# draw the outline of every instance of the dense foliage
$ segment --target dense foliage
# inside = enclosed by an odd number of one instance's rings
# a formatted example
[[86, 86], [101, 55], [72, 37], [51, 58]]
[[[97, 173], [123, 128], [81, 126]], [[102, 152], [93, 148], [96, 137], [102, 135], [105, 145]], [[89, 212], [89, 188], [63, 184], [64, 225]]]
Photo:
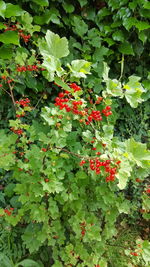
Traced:
[[74, 266], [83, 267], [137, 267], [149, 266], [150, 256], [149, 229], [147, 225], [150, 218], [150, 195], [149, 172], [150, 168], [149, 115], [150, 81], [149, 58], [150, 31], [149, 16], [150, 2], [143, 0], [127, 0], [89, 1], [85, 0], [75, 1], [21, 0], [22, 1], [0, 1], [0, 97], [1, 104], [0, 109], [1, 123], [0, 138], [0, 166], [1, 188], [0, 197], [1, 207], [0, 212], [1, 230], [0, 247], [0, 260], [3, 267], [21, 266], [28, 267], [50, 267]]

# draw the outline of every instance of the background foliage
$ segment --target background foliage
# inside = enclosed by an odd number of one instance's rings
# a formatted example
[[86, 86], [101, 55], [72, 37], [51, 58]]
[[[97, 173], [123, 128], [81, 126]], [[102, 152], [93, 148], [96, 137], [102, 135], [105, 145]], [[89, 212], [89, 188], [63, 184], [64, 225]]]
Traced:
[[[2, 210], [1, 225], [1, 260], [4, 266], [51, 266], [58, 267], [65, 262], [66, 266], [94, 266], [98, 267], [139, 266], [148, 266], [149, 256], [148, 230], [146, 225], [149, 218], [149, 198], [145, 191], [148, 185], [148, 164], [149, 157], [145, 149], [150, 147], [149, 120], [150, 77], [149, 62], [150, 28], [149, 20], [150, 14], [150, 2], [143, 0], [123, 0], [95, 1], [89, 0], [71, 1], [25, 0], [19, 1], [0, 1], [0, 87], [0, 123], [2, 131], [0, 135], [1, 143], [1, 191], [0, 198]], [[64, 111], [57, 111], [60, 116], [64, 116], [63, 120], [57, 117], [53, 103], [61, 89], [70, 90], [69, 82], [77, 82], [83, 89], [82, 94], [71, 91], [73, 99], [85, 101], [85, 107], [92, 109], [98, 95], [104, 97], [104, 106], [111, 105], [113, 116], [104, 121], [100, 130], [104, 142], [108, 143], [108, 152], [103, 151], [99, 144], [101, 136], [96, 135], [97, 140], [96, 147], [100, 152], [108, 155], [112, 153], [114, 159], [121, 158], [123, 162], [120, 173], [120, 177], [132, 176], [130, 180], [118, 188], [116, 184], [107, 186], [103, 181], [100, 190], [96, 183], [96, 178], [87, 172], [87, 168], [79, 167], [80, 160], [69, 156], [63, 151], [59, 152], [55, 150], [55, 146], [70, 147], [70, 152], [93, 156], [95, 152], [87, 145], [100, 127], [94, 124], [96, 131], [82, 125], [71, 114], [71, 119], [65, 118]], [[79, 245], [80, 235], [80, 224], [87, 218], [87, 230], [95, 217], [91, 216], [96, 216], [96, 229], [85, 239], [83, 247]], [[57, 185], [54, 177], [53, 192], [44, 181], [42, 191], [38, 179], [53, 175], [54, 171], [61, 181]], [[76, 174], [77, 182], [71, 184], [72, 195], [69, 201], [66, 193], [68, 180], [63, 180], [63, 191], [61, 179], [63, 174], [68, 179]], [[15, 218], [8, 215], [4, 221], [3, 210], [11, 207], [20, 211]], [[55, 223], [53, 239], [46, 240], [45, 236], [49, 235], [48, 221], [51, 217]], [[30, 98], [32, 106], [18, 107], [15, 102], [22, 98]], [[16, 129], [23, 129], [24, 133], [17, 138], [15, 132], [10, 134], [9, 127]], [[72, 249], [74, 234], [76, 232], [77, 240], [74, 251], [70, 256], [66, 256]], [[31, 174], [28, 170], [32, 171], [36, 180], [36, 188], [30, 185]], [[138, 254], [138, 247], [144, 250], [140, 257], [130, 254], [130, 250]], [[104, 232], [102, 242], [98, 240], [99, 226]], [[26, 194], [31, 186], [32, 196], [28, 203]], [[79, 196], [82, 196], [82, 215], [77, 212], [80, 206]], [[49, 205], [49, 216], [41, 210], [44, 206]], [[53, 166], [49, 169], [48, 163], [51, 159], [57, 167], [55, 171]], [[90, 204], [88, 199], [90, 195], [94, 197], [90, 207], [86, 207], [86, 203]], [[44, 106], [51, 106], [54, 118], [49, 118], [50, 110]], [[52, 139], [53, 149], [49, 151], [49, 138]], [[96, 206], [97, 200], [103, 207], [101, 212]], [[25, 162], [26, 157], [20, 153], [25, 153], [30, 163]], [[96, 256], [93, 255], [92, 246], [95, 246]], [[67, 225], [65, 223], [66, 216], [70, 216]], [[42, 147], [46, 149], [46, 155], [41, 151]], [[34, 232], [36, 237], [31, 241], [31, 236]], [[113, 133], [115, 137], [110, 144], [108, 139], [112, 139]], [[82, 190], [83, 185], [84, 190], [88, 190], [87, 196]], [[63, 126], [63, 131], [59, 130], [61, 122]], [[27, 172], [22, 174], [19, 169], [23, 169]], [[50, 195], [47, 205], [46, 194]], [[27, 216], [28, 210], [30, 206], [30, 217]], [[16, 118], [16, 110], [21, 119]], [[72, 204], [72, 214], [68, 213]], [[60, 220], [58, 213], [58, 209], [62, 215]], [[74, 232], [70, 234], [70, 224]], [[43, 236], [39, 235], [43, 226]], [[127, 234], [125, 240], [123, 234], [125, 230]], [[68, 244], [63, 245], [66, 237]], [[77, 258], [82, 250], [81, 259]], [[39, 192], [37, 204], [36, 202], [37, 192]], [[112, 206], [112, 215], [108, 212]], [[17, 154], [9, 153], [17, 150]], [[92, 180], [86, 180], [88, 175]], [[89, 216], [89, 209], [91, 214], [97, 214]], [[116, 228], [119, 232], [115, 235]], [[56, 236], [61, 236], [59, 241]], [[21, 116], [24, 112], [27, 116]], [[17, 234], [17, 242], [14, 241]]]

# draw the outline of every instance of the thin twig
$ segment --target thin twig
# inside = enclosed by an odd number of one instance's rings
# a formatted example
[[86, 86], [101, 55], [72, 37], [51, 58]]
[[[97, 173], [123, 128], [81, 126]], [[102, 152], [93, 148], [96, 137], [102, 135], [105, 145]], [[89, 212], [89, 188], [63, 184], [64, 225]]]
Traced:
[[16, 110], [16, 104], [13, 93], [13, 87], [9, 84], [11, 83], [8, 84], [10, 89], [10, 93], [12, 100], [13, 103]]
[[33, 109], [34, 111], [43, 97], [43, 94], [38, 101]]
[[69, 151], [66, 149], [58, 147], [56, 147], [56, 148], [61, 150], [67, 153], [77, 157], [80, 158], [85, 158], [89, 159], [89, 157], [82, 156], [76, 153]]
[[0, 88], [5, 92], [11, 97], [11, 95], [8, 91], [3, 88]]

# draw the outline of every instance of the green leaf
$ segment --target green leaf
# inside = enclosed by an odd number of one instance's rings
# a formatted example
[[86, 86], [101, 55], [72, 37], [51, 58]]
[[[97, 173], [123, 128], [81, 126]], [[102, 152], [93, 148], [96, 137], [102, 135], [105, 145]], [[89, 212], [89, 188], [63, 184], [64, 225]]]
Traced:
[[86, 78], [86, 74], [90, 74], [91, 62], [90, 62], [83, 60], [74, 60], [71, 62], [71, 66], [70, 64], [66, 65], [70, 68], [71, 73], [71, 77], [75, 77], [79, 78], [83, 77], [81, 78]]
[[124, 36], [123, 32], [120, 30], [117, 31], [113, 33], [112, 37], [115, 41], [119, 41], [124, 42], [125, 37]]
[[121, 53], [127, 55], [134, 55], [134, 50], [133, 52], [132, 44], [126, 41], [127, 42], [122, 43], [124, 44], [119, 45], [119, 47], [118, 48]]
[[33, 0], [31, 1], [41, 6], [49, 6], [49, 1], [47, 0]]
[[150, 263], [150, 242], [148, 240], [144, 240], [142, 244], [142, 256], [144, 260], [146, 263], [146, 264]]
[[79, 179], [87, 179], [87, 174], [83, 171], [78, 171], [76, 174], [76, 178]]
[[0, 23], [0, 30], [3, 29], [7, 28], [6, 27], [1, 21]]
[[51, 22], [55, 23], [56, 24], [60, 24], [60, 18], [59, 20], [60, 15], [58, 9], [54, 8], [52, 8], [49, 10], [46, 9], [44, 15], [40, 16], [34, 16], [34, 22], [40, 25], [49, 24]]
[[114, 79], [113, 80], [109, 79], [106, 81], [106, 89], [108, 93], [109, 94], [113, 96], [118, 96], [123, 97], [123, 93], [121, 84], [118, 80]]
[[137, 76], [130, 76], [129, 78], [129, 82], [126, 84], [125, 84], [123, 88], [125, 89], [125, 90], [124, 94], [127, 101], [131, 106], [131, 107], [135, 108], [139, 105], [138, 104], [144, 101], [144, 99], [142, 99], [142, 94], [146, 91], [143, 87], [141, 83], [139, 81], [141, 78]]
[[123, 190], [126, 186], [129, 178], [131, 174], [132, 169], [128, 160], [124, 160], [123, 163], [121, 163], [119, 171], [116, 175], [117, 179], [118, 177], [119, 183], [116, 185], [120, 188], [119, 189]]
[[21, 267], [19, 266], [26, 267], [40, 267], [42, 266], [38, 263], [34, 261], [29, 259], [26, 259], [20, 262], [16, 265], [14, 266], [17, 267]]
[[4, 1], [0, 1], [0, 16], [4, 18], [5, 16], [6, 5]]
[[106, 62], [103, 62], [104, 68], [102, 78], [103, 76], [104, 81], [105, 81], [109, 80], [109, 76], [108, 76], [110, 68], [108, 66]]
[[34, 89], [37, 93], [38, 90], [37, 89], [37, 82], [36, 78], [31, 76], [32, 75], [27, 75], [25, 82], [28, 88]]
[[64, 82], [63, 82], [61, 78], [57, 77], [56, 76], [54, 80], [57, 85], [61, 86], [64, 90], [71, 91], [70, 87]]
[[42, 230], [40, 226], [36, 224], [34, 226], [31, 222], [26, 228], [24, 233], [22, 237], [23, 240], [26, 245], [27, 248], [29, 249], [30, 253], [37, 251], [42, 244], [42, 242], [41, 241], [37, 239], [39, 234]]
[[79, 3], [81, 7], [85, 6], [86, 5], [88, 1], [86, 0], [78, 0]]
[[146, 22], [142, 21], [137, 21], [136, 25], [135, 25], [138, 29], [140, 31], [145, 30], [150, 28], [150, 24]]
[[[131, 160], [134, 160], [138, 166], [145, 167], [145, 163], [146, 161], [150, 168], [150, 151], [147, 150], [146, 144], [144, 144], [137, 142], [132, 138], [130, 139], [125, 142], [126, 146], [126, 149], [127, 153], [130, 153], [130, 156]], [[148, 167], [148, 165], [147, 164], [146, 167]]]
[[10, 260], [4, 253], [0, 253], [0, 260], [1, 266], [6, 267], [12, 267], [12, 264]]
[[147, 40], [148, 37], [146, 33], [147, 32], [141, 31], [138, 33], [139, 38], [143, 43], [144, 44]]
[[150, 9], [150, 2], [149, 1], [145, 1], [144, 5], [142, 6], [146, 9]]
[[54, 267], [63, 267], [62, 263], [60, 261], [56, 260], [55, 259], [55, 263], [51, 266]]
[[70, 13], [74, 12], [74, 6], [71, 4], [64, 2], [62, 5], [64, 9], [66, 12], [66, 13]]
[[47, 125], [55, 125], [55, 120], [52, 118], [51, 117], [52, 111], [53, 110], [48, 107], [44, 107], [42, 110], [41, 118], [42, 116], [47, 123], [49, 124]]
[[88, 30], [88, 25], [84, 22], [85, 21], [80, 18], [82, 17], [74, 16], [73, 21], [73, 23], [72, 23], [74, 27], [73, 28], [73, 29], [75, 32], [77, 34], [81, 37], [83, 37]]
[[19, 45], [19, 37], [17, 32], [13, 31], [7, 31], [1, 34], [0, 35], [0, 42], [7, 44], [12, 44]]
[[60, 58], [65, 57], [69, 54], [68, 46], [68, 42], [66, 38], [64, 37], [60, 38], [59, 35], [54, 33], [49, 30], [48, 30], [45, 37], [46, 41], [47, 42], [40, 42], [39, 45], [40, 50], [42, 55], [47, 55], [47, 56], [51, 55], [56, 58]]
[[5, 17], [8, 18], [15, 16], [22, 16], [20, 15], [26, 11], [24, 11], [22, 10], [19, 5], [14, 5], [10, 3], [8, 3], [7, 5], [6, 3], [6, 8]]
[[137, 22], [137, 19], [133, 17], [132, 17], [125, 19], [123, 22], [123, 26], [128, 30], [129, 30], [133, 27], [131, 26], [135, 26]]
[[14, 191], [15, 185], [16, 184], [10, 183], [5, 187], [4, 193], [5, 191], [6, 196], [11, 197], [12, 197], [14, 193], [13, 189]]
[[104, 125], [103, 128], [104, 133], [106, 138], [111, 139], [112, 139], [113, 135], [113, 131], [114, 127], [113, 125]]
[[2, 45], [0, 48], [0, 58], [5, 59], [11, 59], [13, 55], [12, 47], [8, 45]]
[[[53, 81], [54, 79], [55, 73], [60, 77], [65, 74], [65, 72], [63, 68], [61, 67], [61, 63], [59, 59], [55, 57], [51, 56], [44, 56], [44, 61], [42, 65], [44, 67], [48, 70], [48, 75], [46, 77], [49, 81]], [[45, 75], [45, 70], [44, 73]]]

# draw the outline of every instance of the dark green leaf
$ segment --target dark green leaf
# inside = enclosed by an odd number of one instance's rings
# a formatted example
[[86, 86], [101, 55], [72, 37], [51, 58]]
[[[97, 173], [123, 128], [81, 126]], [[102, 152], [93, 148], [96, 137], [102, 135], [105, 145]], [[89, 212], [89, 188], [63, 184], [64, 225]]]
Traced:
[[32, 0], [33, 2], [41, 6], [49, 6], [49, 1], [47, 0]]
[[19, 37], [17, 32], [13, 31], [7, 31], [1, 34], [0, 35], [0, 42], [2, 42], [6, 44], [12, 44], [19, 45]]
[[119, 50], [122, 54], [129, 55], [134, 55], [134, 50], [133, 52], [132, 44], [128, 42], [125, 42], [119, 46]]

